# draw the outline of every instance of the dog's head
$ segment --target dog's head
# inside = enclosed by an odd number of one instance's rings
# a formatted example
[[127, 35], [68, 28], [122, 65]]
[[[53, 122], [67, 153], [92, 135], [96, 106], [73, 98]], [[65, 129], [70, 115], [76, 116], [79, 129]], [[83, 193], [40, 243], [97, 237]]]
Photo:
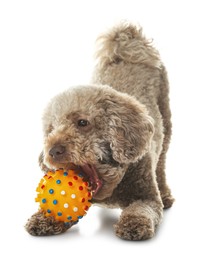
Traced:
[[139, 103], [136, 99], [126, 94], [121, 93], [107, 86], [80, 86], [67, 91], [53, 98], [46, 109], [43, 117], [44, 139], [44, 144], [43, 159], [46, 166], [51, 169], [64, 168], [69, 164], [75, 165], [81, 168], [88, 177], [94, 192], [94, 199], [101, 200], [110, 196], [115, 188], [120, 183], [129, 164], [141, 159], [149, 149], [151, 139], [154, 131], [152, 121], [147, 112], [144, 106]]

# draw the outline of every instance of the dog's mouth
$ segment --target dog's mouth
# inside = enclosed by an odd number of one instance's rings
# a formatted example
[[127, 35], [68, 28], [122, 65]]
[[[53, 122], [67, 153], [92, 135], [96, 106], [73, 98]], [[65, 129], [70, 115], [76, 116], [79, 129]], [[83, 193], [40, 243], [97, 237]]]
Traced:
[[83, 177], [90, 185], [93, 196], [93, 197], [99, 192], [101, 188], [103, 183], [97, 172], [96, 168], [93, 165], [87, 164], [84, 165], [79, 167], [81, 168], [83, 173]]
[[[66, 165], [65, 162], [59, 162], [55, 164], [53, 164], [53, 167], [51, 163], [52, 168], [56, 169], [61, 168], [67, 170], [71, 169], [75, 171], [77, 172], [75, 173], [81, 174], [84, 181], [89, 183], [89, 186], [93, 197], [101, 190], [103, 183], [103, 182], [95, 166], [90, 164], [86, 163], [82, 165], [78, 165], [73, 163], [68, 162]], [[49, 168], [51, 168], [50, 166]]]
[[77, 173], [81, 175], [81, 176], [85, 182], [88, 182], [93, 197], [96, 196], [101, 189], [103, 185], [103, 181], [99, 175], [97, 170], [95, 166], [90, 164], [86, 164], [78, 166], [72, 163], [67, 163], [67, 166], [62, 168], [68, 169], [72, 169], [77, 172]]

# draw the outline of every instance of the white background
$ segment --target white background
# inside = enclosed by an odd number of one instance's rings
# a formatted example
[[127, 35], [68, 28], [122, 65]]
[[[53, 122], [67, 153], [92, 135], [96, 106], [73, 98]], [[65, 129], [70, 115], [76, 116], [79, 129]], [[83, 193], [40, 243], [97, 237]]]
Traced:
[[[197, 166], [198, 126], [197, 122], [198, 114], [197, 78], [198, 70], [197, 62], [198, 58], [197, 48], [198, 44], [197, 31], [198, 21], [196, 1], [174, 1], [134, 0], [64, 1], [20, 0], [16, 1], [0, 0], [0, 151], [1, 165], [0, 194], [1, 241], [0, 259], [62, 259], [107, 259], [106, 254], [111, 259], [162, 259], [198, 259], [197, 245], [198, 221], [197, 200], [198, 173]], [[114, 235], [112, 226], [116, 221], [119, 212], [92, 207], [78, 225], [62, 235], [50, 237], [31, 237], [24, 229], [24, 225], [28, 217], [36, 211], [38, 206], [34, 201], [36, 187], [42, 175], [37, 163], [37, 158], [42, 148], [42, 135], [41, 118], [43, 109], [51, 97], [72, 85], [89, 83], [94, 63], [93, 57], [95, 40], [98, 35], [122, 19], [128, 19], [142, 25], [147, 36], [154, 39], [154, 43], [160, 52], [169, 74], [171, 106], [173, 117], [173, 136], [167, 160], [167, 178], [176, 199], [174, 206], [165, 212], [163, 222], [155, 237], [150, 240], [142, 242], [130, 242], [121, 240]]]

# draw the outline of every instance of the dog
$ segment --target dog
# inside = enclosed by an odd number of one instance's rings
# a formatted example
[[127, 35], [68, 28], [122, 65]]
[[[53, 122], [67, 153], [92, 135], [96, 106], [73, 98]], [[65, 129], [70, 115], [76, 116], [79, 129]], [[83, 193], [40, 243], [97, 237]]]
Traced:
[[[68, 164], [80, 167], [90, 180], [93, 194], [92, 202], [110, 208], [121, 208], [122, 212], [119, 221], [114, 225], [115, 233], [118, 237], [127, 240], [144, 240], [153, 237], [163, 217], [163, 210], [172, 206], [174, 199], [166, 182], [165, 169], [166, 152], [169, 146], [172, 126], [171, 121], [171, 113], [169, 105], [169, 86], [166, 69], [161, 60], [158, 51], [152, 46], [152, 42], [145, 38], [141, 28], [127, 22], [120, 24], [98, 38], [99, 47], [96, 56], [97, 62], [90, 85], [74, 87], [54, 97], [49, 103], [43, 114], [44, 148], [39, 158], [41, 169], [45, 171], [65, 168]], [[62, 233], [72, 226], [72, 221], [68, 226], [52, 217], [47, 217], [40, 210], [27, 221], [26, 228], [31, 235], [48, 235]]]

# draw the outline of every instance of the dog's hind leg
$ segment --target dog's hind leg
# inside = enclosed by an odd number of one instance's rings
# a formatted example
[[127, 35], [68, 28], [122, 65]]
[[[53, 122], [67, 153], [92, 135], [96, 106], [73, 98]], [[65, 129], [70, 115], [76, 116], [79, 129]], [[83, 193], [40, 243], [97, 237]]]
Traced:
[[164, 132], [164, 138], [163, 142], [162, 151], [159, 157], [156, 170], [158, 186], [160, 191], [161, 196], [164, 206], [164, 208], [168, 208], [172, 206], [174, 199], [171, 194], [170, 188], [168, 186], [166, 180], [165, 170], [166, 154], [168, 150], [171, 136], [172, 132], [171, 113], [169, 105], [169, 97], [168, 95], [169, 91], [169, 87], [166, 72], [164, 67], [162, 67], [161, 80], [162, 84], [161, 85], [161, 93], [158, 100], [158, 104], [161, 115], [162, 115]]
[[171, 191], [168, 185], [167, 185], [165, 173], [165, 167], [166, 153], [165, 149], [164, 149], [161, 154], [159, 159], [156, 172], [157, 174], [157, 179], [158, 185], [160, 192], [160, 193], [164, 207], [164, 209], [169, 208], [171, 207], [174, 201], [174, 199], [171, 194]]

